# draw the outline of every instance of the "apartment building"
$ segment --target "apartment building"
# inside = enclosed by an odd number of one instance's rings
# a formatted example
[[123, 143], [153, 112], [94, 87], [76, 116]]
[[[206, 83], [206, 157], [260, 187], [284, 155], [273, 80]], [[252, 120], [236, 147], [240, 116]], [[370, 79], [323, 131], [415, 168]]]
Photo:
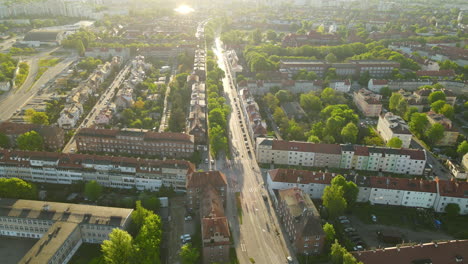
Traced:
[[204, 191], [201, 197], [200, 208], [202, 242], [203, 262], [204, 264], [217, 263], [225, 263], [229, 262], [230, 235], [229, 225], [224, 211], [223, 198], [218, 191], [214, 187], [210, 185]]
[[[447, 205], [451, 203], [459, 204], [461, 215], [468, 215], [468, 182], [464, 182], [436, 180], [427, 180], [404, 178], [396, 178], [377, 176], [361, 176], [356, 174], [350, 175], [343, 175], [349, 181], [355, 182], [359, 189], [357, 202], [369, 202], [373, 204], [389, 205], [422, 208], [433, 208], [437, 212], [444, 212]], [[337, 174], [318, 171], [310, 171], [287, 169], [275, 169], [267, 171], [267, 188], [272, 198], [278, 190], [294, 188], [299, 189], [313, 199], [321, 199], [325, 187], [330, 185], [332, 180]]]
[[442, 139], [438, 141], [435, 145], [440, 146], [452, 146], [456, 145], [459, 133], [453, 125], [451, 120], [441, 114], [438, 114], [432, 111], [431, 111], [426, 114], [429, 122], [431, 124], [435, 124], [437, 123], [441, 124], [444, 128], [444, 135]]
[[139, 190], [149, 190], [156, 191], [162, 186], [171, 186], [180, 191], [185, 191], [186, 178], [195, 170], [194, 164], [181, 160], [155, 160], [134, 158], [77, 154], [68, 154], [53, 152], [41, 152], [0, 150], [0, 177], [7, 178], [12, 178], [14, 177], [33, 182], [38, 182], [60, 184], [70, 184], [82, 181], [89, 181], [94, 180], [103, 186], [113, 188], [128, 189], [135, 188]]
[[395, 68], [399, 68], [400, 64], [396, 62], [383, 60], [355, 60], [344, 63], [328, 63], [324, 61], [314, 60], [281, 60], [279, 69], [281, 73], [286, 73], [291, 77], [296, 74], [301, 70], [312, 71], [316, 73], [319, 77], [324, 77], [329, 68], [335, 68], [337, 76], [346, 77], [355, 76], [357, 77], [366, 72], [368, 72], [372, 78], [381, 78], [390, 75]]
[[95, 243], [99, 244], [106, 240], [111, 232], [113, 228], [126, 229], [130, 223], [133, 209], [107, 207], [73, 204], [38, 201], [6, 199], [0, 199], [0, 235], [14, 237], [39, 239], [35, 245], [31, 248], [19, 262], [23, 264], [32, 263], [45, 263], [56, 264], [67, 263], [78, 249], [82, 243]]
[[399, 138], [402, 142], [402, 148], [409, 148], [411, 143], [412, 135], [406, 122], [399, 116], [395, 115], [391, 112], [387, 112], [387, 113], [379, 115], [378, 125], [377, 126], [377, 130], [386, 143], [387, 142], [394, 137]]
[[240, 101], [242, 110], [244, 113], [244, 118], [247, 125], [248, 123], [247, 130], [251, 139], [254, 140], [258, 137], [263, 137], [267, 135], [267, 124], [262, 118], [260, 114], [260, 109], [254, 98], [247, 87], [240, 90]]
[[394, 247], [353, 252], [354, 257], [360, 262], [364, 264], [372, 264], [376, 263], [383, 264], [406, 263], [464, 263], [468, 257], [468, 240], [454, 240], [450, 241], [442, 241], [416, 244], [411, 244]]
[[325, 241], [325, 234], [323, 230], [319, 213], [309, 196], [305, 194], [298, 188], [289, 188], [291, 189], [278, 190], [278, 196], [277, 210], [279, 215], [288, 235], [289, 239], [292, 243], [294, 249], [297, 253], [318, 255], [322, 252]]
[[181, 158], [187, 158], [192, 156], [194, 152], [194, 136], [183, 133], [157, 132], [139, 129], [121, 129], [123, 130], [109, 129], [82, 128], [75, 135], [77, 151], [82, 152], [91, 152], [121, 154], [144, 155], [153, 156]]
[[424, 150], [404, 149], [396, 149], [381, 147], [373, 147], [354, 145], [324, 144], [320, 144], [305, 142], [285, 141], [266, 138], [257, 138], [256, 156], [259, 163], [313, 167], [319, 167], [338, 168], [371, 171], [378, 171], [402, 174], [419, 175], [423, 174], [426, 161], [426, 154]]
[[429, 104], [428, 99], [429, 95], [434, 92], [438, 91], [442, 91], [445, 95], [446, 99], [445, 98], [446, 103], [450, 104], [450, 105], [454, 106], [456, 101], [456, 96], [451, 90], [445, 89], [419, 89], [413, 93], [417, 101], [424, 102], [428, 104]]
[[64, 137], [65, 135], [64, 130], [58, 127], [41, 125], [34, 124], [30, 124], [7, 122], [2, 122], [0, 125], [0, 133], [4, 134], [8, 137], [10, 142], [10, 146], [16, 147], [16, 139], [22, 134], [32, 131], [36, 131], [43, 139], [45, 148], [54, 151], [59, 150], [63, 147], [64, 143]]
[[222, 172], [218, 171], [207, 171], [205, 172], [195, 172], [189, 175], [188, 175], [186, 183], [187, 195], [187, 202], [188, 208], [193, 209], [198, 209], [204, 193], [209, 188], [216, 190], [221, 198], [223, 205], [227, 196], [227, 181], [226, 177]]
[[379, 116], [382, 110], [382, 104], [381, 102], [382, 96], [378, 94], [376, 94], [366, 89], [363, 88], [353, 94], [353, 100], [357, 107], [362, 113], [364, 116], [369, 117], [375, 117]]

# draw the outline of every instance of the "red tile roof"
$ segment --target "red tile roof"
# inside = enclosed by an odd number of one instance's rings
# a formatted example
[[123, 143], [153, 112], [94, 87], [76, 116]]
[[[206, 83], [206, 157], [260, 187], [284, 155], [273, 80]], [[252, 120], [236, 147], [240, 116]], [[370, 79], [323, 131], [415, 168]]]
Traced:
[[306, 142], [288, 141], [278, 140], [274, 140], [273, 143], [272, 148], [275, 150], [297, 151], [306, 152], [315, 152], [327, 154], [334, 154], [341, 155], [341, 149], [340, 145], [336, 144], [315, 144]]
[[417, 71], [416, 74], [418, 76], [428, 76], [445, 77], [450, 77], [455, 76], [455, 74], [454, 70], [441, 70], [437, 71]]
[[270, 174], [272, 181], [277, 182], [291, 183], [308, 184], [312, 183], [329, 184], [333, 178], [334, 174], [330, 173], [300, 170], [288, 169], [274, 169], [267, 172]]
[[203, 242], [204, 246], [211, 245], [209, 246], [224, 245], [229, 245], [230, 241], [229, 240], [225, 241], [215, 242], [211, 242], [211, 238], [215, 237], [215, 233], [218, 233], [218, 235], [228, 239], [230, 237], [230, 233], [228, 224], [227, 219], [226, 217], [216, 217], [214, 218], [204, 218], [201, 220], [202, 228], [203, 231], [202, 236], [203, 240], [210, 240], [210, 242]]
[[454, 241], [431, 243], [409, 246], [404, 246], [397, 248], [396, 247], [358, 252], [353, 252], [353, 254], [357, 260], [362, 262], [365, 264], [407, 264], [422, 263], [445, 264], [454, 264], [467, 263], [468, 259], [468, 240]]
[[226, 188], [227, 186], [227, 182], [226, 177], [222, 172], [218, 171], [209, 171], [205, 172], [195, 172], [187, 177], [186, 187], [189, 188], [203, 188], [209, 185], [210, 185], [216, 188], [222, 187]]

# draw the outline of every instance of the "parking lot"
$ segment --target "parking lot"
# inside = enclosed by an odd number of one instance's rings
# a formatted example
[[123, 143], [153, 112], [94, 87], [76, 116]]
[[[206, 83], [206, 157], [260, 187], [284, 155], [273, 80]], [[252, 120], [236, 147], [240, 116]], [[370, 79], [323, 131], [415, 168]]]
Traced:
[[166, 230], [168, 233], [168, 242], [166, 263], [174, 264], [180, 263], [178, 256], [179, 251], [183, 243], [180, 237], [188, 233], [192, 238], [196, 232], [196, 225], [197, 221], [196, 217], [192, 217], [192, 220], [184, 220], [187, 215], [185, 204], [185, 197], [177, 197], [170, 200], [170, 217], [168, 223], [168, 230]]
[[35, 239], [20, 238], [8, 237], [3, 236], [0, 240], [0, 254], [1, 258], [0, 263], [5, 264], [13, 264], [18, 263], [21, 259], [32, 247], [39, 240]]

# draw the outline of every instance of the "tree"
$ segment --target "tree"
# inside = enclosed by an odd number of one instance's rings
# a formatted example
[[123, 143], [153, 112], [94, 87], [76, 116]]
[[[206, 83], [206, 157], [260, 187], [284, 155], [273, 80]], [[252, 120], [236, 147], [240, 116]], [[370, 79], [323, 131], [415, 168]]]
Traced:
[[289, 91], [285, 90], [279, 90], [275, 95], [277, 99], [278, 99], [280, 103], [283, 103], [288, 102], [292, 100], [292, 95]]
[[433, 91], [428, 97], [428, 99], [431, 104], [435, 102], [440, 100], [445, 101], [446, 101], [446, 96], [444, 92], [442, 91]]
[[314, 135], [310, 135], [307, 140], [307, 142], [320, 143], [320, 138]]
[[411, 107], [408, 109], [407, 110], [403, 117], [406, 121], [409, 121], [410, 120], [413, 113], [417, 113], [418, 112], [418, 108], [414, 107]]
[[432, 110], [437, 113], [440, 113], [440, 111], [444, 106], [447, 103], [443, 100], [439, 100], [435, 102], [434, 102], [430, 105]]
[[77, 40], [75, 45], [77, 46], [75, 47], [77, 51], [80, 56], [84, 56], [85, 51], [85, 47], [83, 43], [83, 41], [79, 40]]
[[454, 109], [450, 104], [446, 104], [441, 108], [439, 113], [442, 114], [446, 117], [450, 119], [453, 119], [454, 115], [455, 111], [454, 113]]
[[387, 143], [387, 147], [396, 148], [401, 148], [403, 143], [401, 139], [397, 137], [394, 137], [390, 139]]
[[141, 200], [141, 203], [143, 207], [150, 210], [155, 212], [155, 211], [159, 210], [161, 205], [160, 202], [159, 198], [155, 195], [151, 193], [147, 192], [144, 192], [139, 195], [139, 200]]
[[458, 204], [454, 203], [450, 203], [446, 205], [445, 209], [445, 213], [447, 213], [447, 216], [452, 219], [458, 216], [460, 212], [460, 206]]
[[10, 141], [8, 137], [8, 136], [3, 133], [0, 133], [0, 147], [3, 148], [9, 148], [10, 146]]
[[131, 263], [134, 256], [134, 248], [132, 244], [133, 240], [130, 234], [123, 230], [116, 228], [115, 227], [109, 235], [109, 239], [102, 242], [101, 249], [105, 262], [109, 264], [127, 264]]
[[225, 134], [225, 130], [221, 127], [222, 126], [216, 125], [209, 130], [209, 134], [210, 146], [212, 152], [215, 157], [217, 157], [218, 153], [223, 150], [227, 150], [227, 144], [228, 146], [227, 139]]
[[186, 244], [182, 246], [179, 254], [181, 258], [182, 264], [190, 264], [197, 263], [198, 259], [200, 255], [197, 248], [192, 247], [191, 244]]
[[346, 208], [347, 204], [347, 203], [344, 197], [343, 198], [344, 192], [342, 186], [334, 185], [329, 186], [325, 187], [324, 192], [322, 197], [323, 203], [323, 205], [328, 209], [328, 213], [329, 219], [334, 219], [343, 213]]
[[44, 125], [48, 125], [49, 123], [48, 117], [46, 113], [42, 112], [37, 112], [33, 109], [27, 109], [25, 115], [25, 120], [30, 123], [35, 124]]
[[324, 89], [321, 94], [320, 97], [324, 103], [328, 105], [332, 105], [335, 104], [336, 100], [336, 91], [333, 89], [329, 87], [328, 87]]
[[96, 201], [98, 199], [102, 192], [102, 187], [99, 183], [94, 180], [90, 181], [85, 184], [84, 194], [88, 199], [92, 201]]
[[409, 125], [410, 130], [419, 138], [421, 138], [423, 134], [424, 136], [424, 131], [426, 131], [426, 127], [428, 126], [429, 122], [427, 118], [426, 114], [422, 113], [413, 113], [410, 120]]
[[334, 63], [338, 61], [338, 60], [335, 54], [331, 53], [329, 53], [329, 54], [325, 56], [325, 60], [329, 63]]
[[389, 87], [385, 86], [386, 87], [382, 87], [380, 90], [380, 94], [384, 97], [390, 97], [392, 95], [392, 91]]
[[331, 247], [331, 252], [330, 254], [332, 263], [335, 264], [343, 264], [343, 255], [347, 252], [346, 249], [339, 244], [338, 240], [335, 240]]
[[37, 191], [36, 186], [21, 179], [15, 178], [0, 178], [0, 197], [6, 198], [23, 199], [37, 199]]
[[403, 96], [399, 93], [393, 93], [390, 98], [389, 101], [389, 108], [391, 111], [395, 111], [396, 110], [399, 103], [403, 98]]
[[468, 141], [466, 140], [464, 140], [464, 141], [460, 143], [457, 149], [457, 153], [462, 157], [467, 153], [468, 153]]
[[257, 29], [253, 31], [251, 36], [252, 38], [252, 42], [257, 45], [261, 43], [262, 41], [262, 33], [260, 29]]
[[160, 246], [162, 238], [162, 227], [161, 220], [159, 216], [155, 214], [152, 214], [144, 219], [143, 225], [135, 240], [135, 246], [137, 259], [137, 263], [148, 264], [160, 264]]
[[266, 37], [267, 39], [271, 41], [276, 41], [277, 37], [277, 33], [275, 31], [271, 30], [269, 30], [268, 32], [267, 30]]
[[318, 97], [311, 92], [309, 93], [300, 95], [300, 104], [303, 109], [307, 112], [320, 112], [322, 109], [322, 102], [319, 97]]
[[331, 184], [332, 185], [342, 187], [344, 193], [343, 196], [346, 201], [347, 205], [348, 206], [352, 206], [356, 202], [359, 191], [359, 189], [355, 183], [351, 181], [346, 181], [346, 180], [342, 175], [338, 175], [332, 179]]
[[210, 126], [218, 125], [221, 127], [225, 127], [226, 125], [226, 118], [225, 118], [223, 110], [220, 108], [215, 108], [210, 111], [208, 115], [208, 119], [210, 123]]
[[325, 233], [325, 241], [327, 245], [331, 245], [332, 242], [335, 241], [336, 235], [336, 233], [333, 225], [327, 222], [323, 225], [323, 229]]
[[41, 135], [40, 135], [35, 131], [31, 131], [20, 135], [17, 139], [17, 144], [19, 149], [23, 150], [38, 151], [43, 150], [43, 139]]
[[403, 97], [398, 103], [396, 109], [396, 113], [401, 116], [402, 116], [407, 112], [408, 108], [408, 103]]
[[269, 108], [270, 110], [274, 110], [279, 104], [279, 102], [278, 98], [271, 93], [267, 93], [264, 98], [265, 102]]
[[132, 222], [136, 228], [137, 231], [139, 231], [143, 224], [146, 218], [152, 214], [153, 213], [142, 206], [141, 201], [136, 201], [136, 205], [135, 209], [132, 213], [131, 218], [132, 216]]
[[341, 136], [344, 143], [352, 143], [352, 144], [356, 143], [357, 137], [359, 131], [357, 127], [354, 123], [350, 122], [341, 130]]
[[444, 130], [445, 132], [444, 126], [438, 123], [435, 123], [427, 130], [425, 134], [428, 141], [431, 145], [434, 145], [444, 137]]

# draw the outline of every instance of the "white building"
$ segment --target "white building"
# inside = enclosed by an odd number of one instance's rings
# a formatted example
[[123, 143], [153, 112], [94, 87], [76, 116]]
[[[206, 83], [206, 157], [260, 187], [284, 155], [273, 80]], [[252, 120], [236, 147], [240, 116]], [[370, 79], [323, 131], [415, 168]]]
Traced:
[[373, 92], [380, 93], [380, 90], [384, 87], [388, 87], [388, 80], [370, 79], [368, 83], [368, 89]]
[[351, 84], [350, 80], [344, 80], [342, 81], [334, 81], [330, 82], [330, 87], [335, 90], [340, 92], [347, 93], [349, 92], [351, 88]]
[[83, 112], [83, 108], [81, 104], [79, 103], [72, 103], [74, 104], [69, 104], [61, 111], [60, 116], [57, 122], [58, 122], [59, 127], [63, 128], [68, 129], [74, 128], [79, 120], [81, 115]]
[[402, 148], [409, 148], [411, 143], [412, 135], [406, 122], [399, 116], [395, 115], [390, 112], [380, 115], [378, 121], [377, 130], [384, 140], [386, 142], [395, 137], [399, 138], [402, 142]]
[[453, 203], [458, 204], [460, 208], [460, 214], [464, 215], [468, 214], [468, 182], [446, 181], [436, 180], [437, 186], [437, 196], [434, 205], [434, 210], [437, 212], [445, 212], [445, 208], [448, 204]]

